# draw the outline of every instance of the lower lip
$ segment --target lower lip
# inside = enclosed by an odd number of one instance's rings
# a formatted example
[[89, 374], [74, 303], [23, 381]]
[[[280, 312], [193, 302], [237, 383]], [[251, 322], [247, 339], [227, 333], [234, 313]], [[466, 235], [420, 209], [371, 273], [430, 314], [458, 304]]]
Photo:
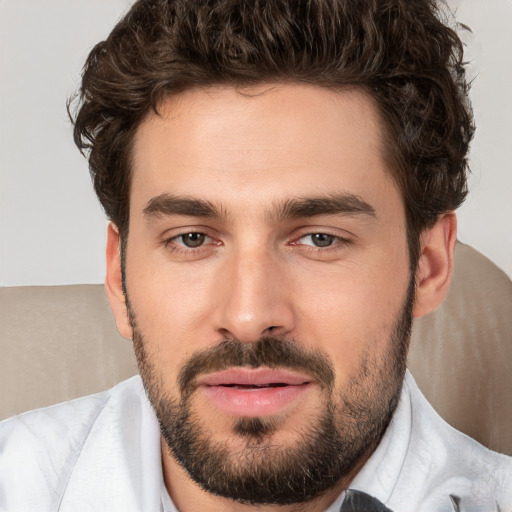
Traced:
[[202, 390], [213, 404], [226, 413], [238, 416], [252, 417], [261, 416], [270, 416], [281, 412], [289, 405], [304, 395], [311, 386], [310, 382], [298, 385], [292, 385], [280, 387], [256, 388], [251, 388], [245, 389], [222, 386], [201, 386]]

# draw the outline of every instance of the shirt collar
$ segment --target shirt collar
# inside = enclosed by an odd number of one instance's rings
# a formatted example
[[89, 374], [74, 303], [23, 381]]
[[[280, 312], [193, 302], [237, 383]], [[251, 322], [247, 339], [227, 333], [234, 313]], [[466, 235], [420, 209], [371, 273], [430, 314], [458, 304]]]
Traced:
[[412, 427], [412, 411], [409, 387], [412, 381], [412, 377], [407, 369], [399, 401], [390, 423], [379, 445], [363, 467], [350, 484], [350, 489], [362, 491], [376, 498], [383, 503], [387, 503], [393, 492], [404, 464], [410, 442]]

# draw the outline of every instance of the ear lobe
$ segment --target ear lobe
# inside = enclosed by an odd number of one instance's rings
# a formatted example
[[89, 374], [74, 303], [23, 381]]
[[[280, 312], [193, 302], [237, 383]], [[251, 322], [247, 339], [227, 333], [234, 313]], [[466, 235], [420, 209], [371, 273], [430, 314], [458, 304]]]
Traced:
[[435, 224], [421, 235], [421, 253], [416, 273], [416, 293], [413, 313], [415, 317], [422, 317], [435, 310], [444, 300], [449, 290], [453, 269], [453, 257], [456, 238], [456, 216], [452, 211], [440, 217]]
[[122, 336], [128, 339], [132, 339], [132, 330], [130, 325], [122, 283], [120, 252], [120, 241], [119, 232], [117, 228], [113, 223], [109, 223], [107, 234], [106, 261], [106, 272], [105, 287], [108, 299], [113, 312], [117, 328]]

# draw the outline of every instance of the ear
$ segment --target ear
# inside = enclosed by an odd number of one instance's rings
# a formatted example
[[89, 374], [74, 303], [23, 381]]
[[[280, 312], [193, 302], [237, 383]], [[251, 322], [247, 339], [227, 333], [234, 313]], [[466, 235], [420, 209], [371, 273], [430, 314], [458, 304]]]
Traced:
[[107, 234], [106, 261], [106, 273], [105, 286], [108, 299], [113, 312], [116, 324], [119, 331], [122, 336], [128, 339], [132, 339], [132, 330], [130, 324], [122, 284], [120, 250], [120, 238], [118, 229], [113, 223], [109, 223]]
[[440, 217], [431, 228], [423, 232], [420, 238], [421, 248], [421, 253], [416, 273], [416, 295], [413, 313], [415, 317], [422, 317], [435, 310], [444, 300], [449, 290], [453, 269], [453, 257], [456, 238], [456, 216], [452, 211]]

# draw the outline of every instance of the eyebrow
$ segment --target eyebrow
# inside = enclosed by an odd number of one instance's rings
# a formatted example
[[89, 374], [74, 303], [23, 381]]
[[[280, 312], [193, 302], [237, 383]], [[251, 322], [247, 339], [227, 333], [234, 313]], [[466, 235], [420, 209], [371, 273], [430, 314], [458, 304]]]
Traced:
[[[371, 205], [356, 195], [345, 193], [340, 194], [306, 198], [292, 198], [273, 206], [266, 214], [272, 220], [279, 220], [340, 214], [352, 216], [365, 216], [373, 218], [377, 217], [375, 210]], [[144, 216], [148, 218], [155, 218], [163, 216], [180, 216], [201, 217], [213, 219], [225, 219], [227, 215], [224, 208], [219, 208], [209, 201], [181, 196], [175, 196], [168, 194], [162, 194], [149, 200], [143, 211]]]
[[163, 194], [150, 199], [143, 211], [144, 216], [150, 218], [155, 217], [179, 215], [186, 216], [212, 218], [216, 219], [225, 217], [222, 211], [210, 202], [198, 199], [186, 197], [179, 197], [167, 194]]
[[346, 193], [318, 197], [306, 198], [296, 198], [287, 200], [277, 207], [274, 212], [271, 212], [271, 217], [278, 219], [309, 217], [324, 215], [331, 215], [342, 214], [352, 216], [357, 216], [361, 215], [373, 218], [377, 217], [375, 209], [368, 203], [358, 196], [353, 194]]

